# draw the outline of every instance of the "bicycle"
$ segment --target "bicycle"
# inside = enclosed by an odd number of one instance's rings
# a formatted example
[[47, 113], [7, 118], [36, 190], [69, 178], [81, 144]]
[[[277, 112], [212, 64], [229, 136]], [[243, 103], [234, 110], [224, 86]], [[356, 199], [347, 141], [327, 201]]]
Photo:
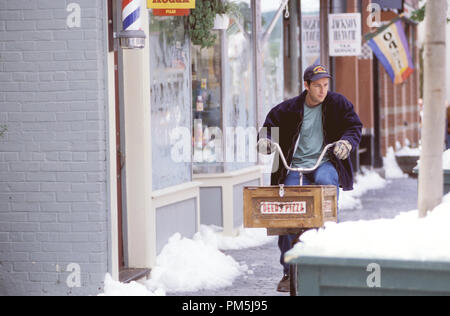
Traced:
[[[302, 234], [308, 230], [323, 227], [325, 222], [333, 221], [337, 223], [337, 190], [336, 186], [330, 185], [311, 185], [303, 186], [303, 175], [314, 172], [318, 168], [328, 150], [337, 144], [332, 143], [325, 146], [315, 165], [311, 168], [293, 168], [289, 166], [279, 144], [269, 140], [279, 154], [282, 161], [287, 170], [291, 172], [298, 172], [300, 177], [298, 186], [286, 186], [282, 183], [277, 186], [250, 186], [244, 188], [244, 227], [249, 228], [266, 228], [268, 236], [293, 234], [297, 235], [292, 245], [297, 243]], [[297, 293], [296, 282], [297, 272], [295, 266], [291, 266], [290, 272], [291, 292], [294, 297]]]

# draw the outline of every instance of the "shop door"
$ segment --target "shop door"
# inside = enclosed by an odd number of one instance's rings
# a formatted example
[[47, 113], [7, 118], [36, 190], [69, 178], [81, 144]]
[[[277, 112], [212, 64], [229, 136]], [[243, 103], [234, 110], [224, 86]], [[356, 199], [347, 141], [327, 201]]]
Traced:
[[117, 172], [117, 199], [118, 221], [118, 236], [119, 240], [118, 244], [119, 248], [119, 270], [123, 269], [125, 265], [124, 260], [123, 232], [123, 228], [122, 185], [122, 173], [124, 162], [123, 155], [121, 151], [121, 147], [120, 120], [119, 83], [118, 64], [118, 55], [117, 50], [114, 55], [115, 82], [115, 90], [116, 121], [116, 150]]
[[123, 234], [123, 223], [122, 178], [122, 172], [124, 164], [124, 157], [121, 151], [120, 115], [119, 80], [119, 62], [118, 52], [115, 46], [114, 39], [114, 16], [115, 8], [113, 0], [108, 0], [108, 10], [109, 32], [109, 51], [114, 53], [114, 78], [115, 100], [115, 114], [116, 120], [115, 124], [116, 130], [116, 148], [117, 180], [117, 209], [118, 215], [117, 219], [118, 223], [118, 246], [119, 270], [123, 270], [125, 268]]

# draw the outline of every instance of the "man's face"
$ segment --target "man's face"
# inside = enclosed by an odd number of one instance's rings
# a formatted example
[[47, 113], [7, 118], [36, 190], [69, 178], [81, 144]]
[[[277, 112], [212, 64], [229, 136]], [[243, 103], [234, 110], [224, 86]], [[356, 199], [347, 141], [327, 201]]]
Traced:
[[317, 105], [323, 103], [327, 95], [329, 87], [329, 79], [327, 78], [323, 78], [316, 81], [311, 82], [309, 86], [307, 82], [304, 83], [305, 87], [308, 92], [308, 95], [309, 99], [314, 103], [310, 105], [312, 106]]

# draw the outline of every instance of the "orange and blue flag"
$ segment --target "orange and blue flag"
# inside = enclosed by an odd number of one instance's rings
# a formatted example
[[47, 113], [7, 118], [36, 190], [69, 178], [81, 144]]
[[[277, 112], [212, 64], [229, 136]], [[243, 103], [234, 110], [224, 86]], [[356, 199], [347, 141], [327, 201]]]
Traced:
[[414, 71], [414, 65], [411, 56], [407, 39], [400, 19], [399, 19], [385, 27], [381, 28], [380, 31], [372, 35], [368, 43], [371, 48], [378, 59], [383, 65], [392, 80], [394, 84], [402, 84]]

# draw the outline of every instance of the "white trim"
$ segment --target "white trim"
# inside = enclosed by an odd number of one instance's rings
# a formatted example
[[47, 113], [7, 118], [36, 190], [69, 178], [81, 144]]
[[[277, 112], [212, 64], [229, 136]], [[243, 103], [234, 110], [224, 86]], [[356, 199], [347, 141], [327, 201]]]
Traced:
[[369, 135], [373, 136], [374, 134], [374, 128], [362, 128], [362, 135], [366, 136]]
[[160, 190], [154, 191], [152, 194], [152, 199], [153, 203], [152, 207], [156, 209], [165, 206], [173, 204], [187, 200], [193, 198], [198, 198], [199, 194], [200, 182], [190, 182]]
[[255, 166], [253, 167], [247, 168], [231, 172], [219, 174], [201, 174], [193, 175], [194, 180], [201, 182], [201, 187], [220, 187], [222, 190], [222, 206], [223, 234], [227, 236], [235, 236], [237, 231], [234, 225], [234, 186], [237, 185], [255, 180], [259, 180], [261, 186], [263, 182], [263, 166]]
[[153, 191], [151, 195], [152, 199], [151, 216], [153, 222], [150, 230], [151, 246], [151, 254], [150, 258], [151, 266], [155, 266], [157, 257], [157, 244], [156, 221], [156, 210], [160, 208], [188, 200], [195, 199], [196, 201], [196, 225], [195, 230], [198, 231], [200, 226], [200, 182], [189, 182], [180, 185], [174, 186], [164, 189]]
[[119, 280], [119, 257], [118, 250], [119, 246], [118, 241], [119, 240], [118, 233], [117, 181], [117, 172], [116, 149], [116, 120], [115, 101], [116, 103], [115, 92], [114, 53], [108, 53], [107, 58], [107, 85], [108, 89], [107, 126], [108, 130], [107, 137], [107, 152], [108, 162], [107, 177], [110, 214], [110, 249], [111, 271], [111, 275], [114, 280]]
[[[209, 186], [220, 186], [220, 182], [220, 181], [228, 179], [232, 179], [235, 183], [239, 182], [238, 178], [244, 178], [248, 177], [252, 175], [259, 174], [263, 171], [263, 167], [259, 166], [260, 165], [234, 171], [223, 173], [199, 174], [194, 174], [193, 179], [203, 182], [202, 186], [208, 185]], [[219, 183], [219, 184], [209, 185], [209, 183], [215, 183]]]
[[[108, 271], [116, 282], [119, 280], [119, 249], [118, 226], [117, 188], [116, 134], [116, 97], [114, 56], [114, 52], [109, 52], [109, 39], [104, 47], [104, 54], [106, 57], [104, 61], [105, 89], [105, 95], [106, 111], [105, 115], [106, 133], [106, 191], [107, 206], [109, 211], [108, 218], [109, 223], [107, 256], [108, 258]], [[104, 35], [106, 39], [109, 38], [109, 24], [108, 5], [103, 8], [104, 24]]]
[[128, 264], [129, 268], [150, 268], [152, 264], [153, 241], [151, 237], [155, 228], [154, 217], [151, 212], [152, 206], [151, 192], [152, 188], [152, 159], [151, 136], [151, 120], [150, 73], [148, 14], [145, 1], [142, 1], [142, 24], [147, 26], [144, 30], [147, 36], [145, 48], [141, 50], [123, 50], [123, 72], [124, 118], [126, 184], [127, 224]]

